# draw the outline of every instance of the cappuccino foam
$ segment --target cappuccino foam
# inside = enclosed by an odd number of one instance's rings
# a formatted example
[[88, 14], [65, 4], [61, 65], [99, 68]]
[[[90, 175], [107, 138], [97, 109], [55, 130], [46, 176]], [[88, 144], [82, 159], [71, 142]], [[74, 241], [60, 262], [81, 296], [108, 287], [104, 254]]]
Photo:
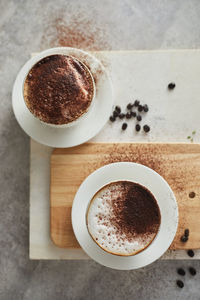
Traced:
[[154, 239], [158, 231], [160, 224], [160, 211], [154, 196], [147, 189], [140, 185], [132, 182], [124, 181], [118, 181], [107, 185], [97, 192], [91, 201], [87, 214], [87, 224], [89, 233], [96, 243], [104, 250], [113, 254], [126, 256], [135, 254], [146, 248]]
[[25, 102], [29, 110], [35, 117], [48, 124], [61, 125], [68, 124], [76, 120], [89, 110], [94, 94], [94, 85], [92, 76], [88, 68], [81, 62], [77, 59], [73, 57], [61, 54], [53, 55], [45, 57], [35, 64], [29, 72], [24, 83], [24, 96]]

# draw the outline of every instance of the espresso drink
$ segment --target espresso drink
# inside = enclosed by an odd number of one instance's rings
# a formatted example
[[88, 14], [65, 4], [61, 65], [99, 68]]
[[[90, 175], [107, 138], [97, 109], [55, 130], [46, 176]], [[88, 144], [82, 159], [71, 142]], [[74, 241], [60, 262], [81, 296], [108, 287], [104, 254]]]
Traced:
[[52, 55], [42, 59], [32, 67], [26, 78], [24, 85], [24, 98], [27, 106], [31, 113], [45, 123], [60, 125], [71, 123], [87, 112], [94, 96], [94, 82], [91, 74], [87, 67], [80, 61], [70, 56], [62, 55]]
[[113, 182], [105, 186], [95, 194], [90, 203], [87, 213], [87, 224], [89, 233], [96, 243], [104, 250], [116, 255], [128, 256], [133, 255], [145, 249], [154, 239], [159, 229], [161, 219], [160, 210], [156, 200], [149, 190], [142, 186], [136, 183], [128, 181], [119, 181], [117, 182]]

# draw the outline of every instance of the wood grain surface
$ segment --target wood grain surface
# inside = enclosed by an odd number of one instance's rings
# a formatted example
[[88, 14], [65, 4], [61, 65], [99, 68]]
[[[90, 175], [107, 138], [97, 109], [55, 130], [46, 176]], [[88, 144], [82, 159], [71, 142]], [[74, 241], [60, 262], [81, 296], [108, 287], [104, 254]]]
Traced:
[[[73, 199], [78, 188], [84, 179], [92, 172], [103, 165], [114, 162], [123, 161], [129, 161], [143, 164], [153, 169], [165, 178], [171, 187], [177, 199], [179, 208], [179, 224], [176, 236], [170, 248], [173, 249], [196, 249], [200, 248], [200, 144], [167, 144], [119, 143], [115, 144], [111, 143], [88, 143], [80, 146], [66, 149], [55, 149], [52, 154], [51, 159], [51, 180], [50, 191], [51, 229], [51, 237], [53, 241], [58, 247], [67, 248], [75, 248], [80, 247], [73, 233], [71, 222], [71, 210]], [[184, 232], [184, 228], [189, 228], [190, 234], [188, 242], [182, 243], [180, 239]], [[191, 192], [195, 192], [195, 197], [190, 199], [189, 195]]]

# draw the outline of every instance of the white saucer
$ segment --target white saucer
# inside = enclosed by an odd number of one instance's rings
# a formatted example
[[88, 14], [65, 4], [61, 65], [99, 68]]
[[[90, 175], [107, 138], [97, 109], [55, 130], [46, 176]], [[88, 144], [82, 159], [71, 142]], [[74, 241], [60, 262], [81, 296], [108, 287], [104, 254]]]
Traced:
[[[94, 260], [103, 265], [114, 269], [127, 270], [141, 268], [157, 260], [169, 247], [175, 236], [178, 224], [178, 209], [176, 199], [171, 189], [166, 181], [157, 173], [151, 169], [140, 164], [125, 162], [116, 163], [110, 164], [98, 169], [86, 178], [77, 192], [73, 202], [72, 213], [72, 224], [75, 235], [79, 243], [85, 252]], [[113, 255], [106, 252], [99, 247], [92, 239], [88, 232], [86, 224], [86, 213], [89, 203], [93, 196], [100, 188], [109, 183], [117, 180], [129, 180], [140, 184], [148, 188], [156, 198], [161, 211], [161, 223], [159, 231], [156, 237], [150, 245], [150, 246], [143, 251], [133, 256], [125, 257]]]
[[[81, 50], [67, 47], [59, 47], [46, 50], [31, 58], [22, 68], [18, 74], [13, 87], [12, 98], [13, 111], [19, 124], [26, 133], [33, 139], [40, 143], [53, 147], [72, 147], [84, 143], [96, 135], [103, 127], [107, 121], [111, 112], [113, 103], [112, 86], [111, 80], [106, 70], [99, 60], [90, 54]], [[96, 89], [96, 96], [94, 100], [94, 103], [87, 117], [82, 120], [76, 125], [66, 128], [53, 128], [42, 123], [34, 117], [29, 111], [24, 102], [23, 95], [23, 84], [26, 76], [30, 69], [36, 62], [44, 57], [53, 54], [65, 54], [73, 56], [79, 59], [89, 67], [93, 75], [98, 73], [98, 77]]]

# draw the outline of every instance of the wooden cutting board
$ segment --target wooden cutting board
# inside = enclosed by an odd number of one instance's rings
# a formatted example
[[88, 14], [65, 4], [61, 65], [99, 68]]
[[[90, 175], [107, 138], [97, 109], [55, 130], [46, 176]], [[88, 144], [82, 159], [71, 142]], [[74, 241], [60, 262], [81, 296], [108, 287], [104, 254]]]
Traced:
[[[71, 210], [73, 199], [77, 190], [84, 179], [92, 172], [103, 165], [114, 162], [123, 161], [129, 161], [143, 164], [153, 169], [165, 178], [171, 187], [175, 195], [178, 202], [179, 212], [179, 224], [177, 234], [170, 248], [173, 249], [196, 249], [200, 248], [200, 144], [167, 144], [119, 143], [115, 144], [111, 143], [88, 143], [80, 146], [66, 149], [55, 149], [52, 154], [51, 159], [51, 183], [50, 187], [51, 233], [51, 237], [53, 241], [58, 247], [69, 248], [75, 248], [80, 247], [73, 233], [71, 222]], [[188, 243], [181, 243], [180, 238], [184, 232], [184, 228], [189, 228], [190, 232]], [[195, 198], [190, 198], [189, 193], [195, 192]]]

